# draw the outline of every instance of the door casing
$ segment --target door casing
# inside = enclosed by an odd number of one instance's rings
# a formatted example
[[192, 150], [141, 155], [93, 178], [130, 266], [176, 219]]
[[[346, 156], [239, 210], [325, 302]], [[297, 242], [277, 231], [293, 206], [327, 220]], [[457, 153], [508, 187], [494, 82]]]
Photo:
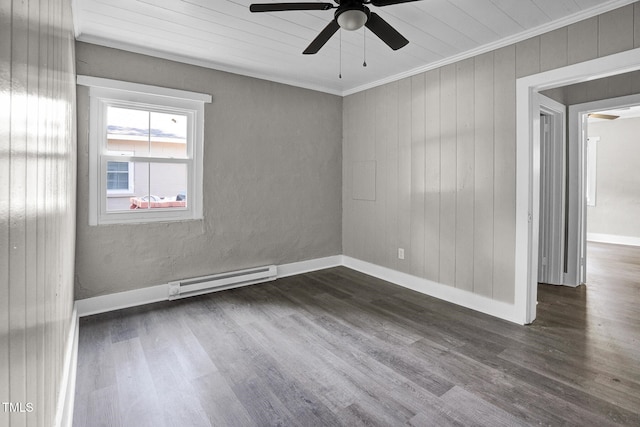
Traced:
[[517, 79], [516, 87], [516, 231], [514, 276], [515, 292], [514, 303], [515, 314], [522, 324], [532, 323], [536, 317], [538, 258], [540, 167], [540, 146], [539, 142], [540, 124], [540, 106], [539, 91], [545, 90], [634, 71], [640, 69], [640, 48], [630, 50]]

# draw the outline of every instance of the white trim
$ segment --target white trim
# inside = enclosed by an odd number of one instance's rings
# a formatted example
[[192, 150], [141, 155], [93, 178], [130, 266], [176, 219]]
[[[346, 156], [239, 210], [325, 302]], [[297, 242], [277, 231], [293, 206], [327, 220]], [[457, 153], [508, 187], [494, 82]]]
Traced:
[[342, 91], [342, 96], [346, 96], [409, 77], [435, 69], [467, 59], [511, 45], [549, 32], [599, 15], [635, 2], [637, 0], [620, 0], [594, 6], [575, 14], [559, 19], [502, 39], [489, 43], [468, 51], [434, 62], [397, 74], [372, 82]]
[[[285, 264], [277, 266], [277, 279], [324, 269], [342, 266], [385, 280], [400, 286], [496, 317], [519, 324], [523, 324], [518, 314], [514, 304], [510, 304], [404, 273], [346, 256], [339, 255]], [[76, 301], [78, 316], [82, 317], [156, 302], [168, 300], [169, 290], [169, 284], [163, 284], [144, 288], [89, 298]]]
[[212, 103], [212, 96], [208, 94], [156, 86], [129, 82], [83, 75], [77, 75], [77, 85], [112, 90], [117, 90], [145, 94], [151, 94], [155, 96], [162, 96], [177, 99], [187, 100], [208, 103]]
[[538, 250], [537, 239], [532, 234], [538, 232], [538, 205], [533, 199], [534, 188], [539, 188], [539, 175], [534, 174], [534, 159], [539, 159], [539, 139], [536, 144], [536, 137], [539, 133], [539, 103], [537, 97], [538, 91], [615, 75], [640, 69], [640, 48], [619, 53], [518, 79], [516, 83], [516, 123], [517, 127], [516, 166], [516, 236], [515, 259], [515, 303], [520, 323], [531, 323], [536, 317], [536, 299], [531, 297], [532, 287], [537, 286], [537, 260]]
[[138, 46], [127, 43], [105, 39], [105, 38], [82, 34], [76, 37], [76, 41], [113, 48], [172, 61], [183, 63], [220, 71], [268, 81], [335, 95], [343, 96], [343, 92], [338, 89], [330, 88], [325, 86], [291, 78], [285, 78], [267, 73], [251, 71], [241, 67], [236, 67], [212, 61], [188, 57], [158, 50], [146, 47]]
[[521, 320], [517, 313], [515, 305], [503, 302], [470, 292], [411, 275], [347, 256], [343, 256], [343, 265], [352, 269], [398, 285], [448, 302], [515, 323], [522, 324]]
[[78, 339], [79, 327], [77, 306], [74, 303], [65, 349], [63, 371], [59, 390], [54, 423], [54, 427], [72, 427], [75, 394], [76, 378], [78, 347]]
[[496, 41], [465, 52], [400, 73], [396, 74], [362, 85], [342, 90], [289, 77], [285, 78], [268, 73], [254, 71], [213, 61], [187, 57], [146, 47], [137, 46], [127, 43], [105, 39], [105, 38], [81, 34], [80, 29], [76, 26], [76, 40], [87, 43], [109, 47], [207, 68], [275, 82], [318, 91], [335, 95], [346, 96], [428, 71], [510, 45], [572, 24], [599, 15], [635, 2], [637, 0], [615, 0], [594, 6], [585, 10]]
[[79, 0], [71, 0], [71, 12], [73, 20], [74, 36], [76, 40], [80, 35], [81, 33], [80, 25], [80, 21], [79, 17], [80, 13]]
[[608, 234], [594, 233], [587, 233], [587, 240], [591, 242], [596, 242], [613, 244], [633, 246], [640, 246], [640, 237], [630, 236], [625, 236]]
[[[640, 104], [640, 94], [618, 97], [571, 105], [569, 109], [569, 155], [579, 160], [570, 165], [570, 177], [578, 182], [573, 185], [577, 190], [572, 197], [570, 192], [569, 205], [569, 239], [568, 243], [572, 244], [577, 240], [579, 245], [579, 251], [568, 252], [569, 269], [568, 273], [572, 273], [572, 268], [577, 274], [573, 274], [573, 282], [577, 285], [586, 281], [588, 260], [587, 259], [587, 202], [586, 198], [587, 176], [587, 152], [588, 113], [597, 111], [634, 106]], [[579, 254], [576, 258], [575, 253]]]
[[168, 284], [162, 284], [128, 291], [120, 292], [78, 300], [76, 302], [79, 317], [81, 317], [142, 305], [168, 300], [168, 293], [169, 289]]
[[314, 259], [286, 264], [281, 265], [277, 267], [277, 278], [281, 278], [334, 267], [343, 265], [343, 255], [336, 255], [327, 257]]
[[[134, 290], [114, 293], [75, 301], [79, 315], [77, 316], [82, 317], [151, 303], [168, 300], [169, 298], [169, 284], [162, 284]], [[281, 265], [277, 267], [277, 278], [281, 278], [304, 273], [338, 266], [342, 265], [342, 255], [326, 257]], [[238, 287], [243, 286], [247, 286], [247, 284], [236, 286]]]
[[[212, 101], [210, 95], [167, 88], [88, 76], [77, 76], [77, 84], [89, 86], [90, 108], [89, 133], [89, 225], [94, 226], [106, 224], [137, 223], [197, 220], [203, 219], [203, 159], [205, 104]], [[145, 162], [182, 164], [186, 166], [187, 174], [186, 190], [188, 199], [186, 208], [107, 211], [107, 182], [106, 161], [109, 157], [105, 136], [107, 111], [110, 106], [119, 106], [129, 108], [138, 108], [142, 110], [174, 113], [187, 117], [187, 158], [162, 158], [138, 156], [129, 156], [125, 159], [130, 162], [141, 161]]]

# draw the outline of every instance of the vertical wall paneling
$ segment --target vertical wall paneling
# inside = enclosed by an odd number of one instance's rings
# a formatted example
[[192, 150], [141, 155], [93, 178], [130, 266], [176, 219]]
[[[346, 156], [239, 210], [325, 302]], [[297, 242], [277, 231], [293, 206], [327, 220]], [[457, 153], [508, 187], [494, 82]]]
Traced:
[[411, 226], [411, 191], [412, 175], [411, 168], [412, 164], [411, 141], [411, 79], [407, 78], [399, 81], [398, 94], [398, 146], [399, 154], [398, 165], [398, 185], [399, 189], [398, 196], [398, 247], [405, 249], [405, 260], [398, 260], [399, 271], [410, 273]]
[[32, 405], [33, 412], [0, 411], [0, 425], [23, 426], [49, 426], [54, 424], [65, 355], [66, 342], [72, 315], [75, 244], [75, 188], [76, 178], [74, 45], [70, 2], [66, 0], [37, 1], [13, 1], [1, 0], [0, 5], [0, 60], [4, 65], [0, 70], [0, 115], [0, 271], [0, 401]]
[[[3, 65], [0, 69], [0, 195], [0, 398], [9, 398], [9, 312], [9, 244], [9, 201], [10, 201], [8, 188], [10, 180], [10, 160], [7, 143], [10, 139], [10, 128], [8, 124], [11, 101], [11, 69]], [[11, 56], [11, 0], [0, 0], [0, 57], [3, 61]]]
[[493, 271], [494, 207], [494, 91], [494, 55], [492, 51], [475, 58], [474, 89], [475, 140], [474, 193], [474, 252], [474, 264], [473, 292], [492, 298]]
[[424, 219], [425, 199], [425, 78], [424, 73], [411, 77], [411, 199], [411, 244], [409, 254], [411, 273], [419, 277], [423, 277], [424, 273], [425, 229]]
[[515, 122], [515, 67], [516, 61], [515, 50], [512, 45], [495, 51], [494, 72], [494, 122], [495, 128], [494, 151], [494, 163], [495, 167], [494, 182], [494, 269], [493, 298], [512, 304], [514, 296], [515, 232], [515, 135], [516, 131]]
[[424, 264], [425, 278], [436, 282], [439, 281], [440, 245], [440, 145], [440, 70], [433, 70], [425, 73], [425, 120], [426, 124], [425, 137], [425, 213], [424, 221], [425, 233], [425, 260]]
[[[380, 95], [380, 88], [378, 87], [366, 92], [366, 103], [367, 107], [364, 112], [363, 123], [363, 133], [365, 137], [363, 141], [362, 149], [361, 160], [365, 161], [374, 162], [376, 170], [373, 180], [377, 179], [376, 144], [376, 116], [377, 104], [381, 98]], [[362, 251], [366, 259], [378, 260], [379, 246], [373, 244], [376, 239], [377, 234], [376, 225], [376, 216], [378, 205], [378, 201], [365, 200], [363, 201], [358, 201], [361, 211], [362, 227], [361, 241], [363, 245]], [[376, 195], [377, 197], [378, 186], [376, 181], [370, 184], [376, 187]]]
[[398, 247], [398, 196], [399, 192], [398, 179], [399, 170], [398, 165], [399, 160], [398, 141], [398, 83], [396, 82], [385, 85], [385, 96], [386, 114], [384, 118], [385, 125], [387, 182], [380, 185], [386, 190], [386, 223], [384, 227], [386, 255], [386, 262], [384, 265], [390, 268], [397, 269], [398, 263], [397, 249]]
[[598, 52], [600, 57], [632, 49], [634, 45], [634, 5], [632, 4], [627, 6], [608, 12], [599, 16], [598, 45]]
[[[357, 95], [358, 106], [353, 112], [353, 120], [355, 131], [355, 140], [352, 148], [351, 169], [353, 174], [353, 162], [369, 160], [374, 160], [366, 154], [366, 138], [368, 137], [367, 128], [367, 93], [364, 92]], [[358, 218], [353, 223], [352, 236], [354, 248], [357, 257], [365, 258], [366, 254], [364, 248], [366, 238], [364, 235], [364, 224], [369, 214], [365, 208], [365, 202], [352, 199], [354, 218]], [[349, 175], [352, 180], [352, 175]]]
[[[47, 212], [48, 201], [51, 199], [48, 178], [51, 174], [49, 169], [51, 161], [49, 154], [52, 148], [50, 132], [51, 112], [51, 103], [53, 75], [49, 60], [50, 52], [53, 47], [53, 41], [45, 40], [40, 43], [39, 52], [39, 89], [42, 95], [39, 99], [38, 113], [42, 138], [38, 146], [38, 190], [37, 195], [38, 201], [37, 208], [38, 212]], [[50, 325], [46, 320], [50, 317], [52, 312], [47, 284], [47, 272], [50, 267], [50, 261], [46, 255], [50, 250], [50, 237], [46, 234], [47, 226], [47, 219], [45, 215], [37, 215], [38, 229], [38, 255], [36, 261], [36, 267], [38, 279], [37, 288], [39, 352], [43, 356], [38, 366], [44, 370], [47, 366], [46, 360], [55, 357], [52, 351]], [[44, 404], [38, 414], [38, 419], [49, 420], [52, 416], [52, 410], [53, 404], [47, 404], [45, 396], [49, 395], [54, 390], [55, 382], [51, 380], [51, 375], [39, 376], [39, 396]], [[50, 19], [52, 5], [43, 0], [40, 4], [40, 31], [41, 35], [52, 26]]]
[[559, 29], [540, 35], [540, 71], [545, 71], [566, 66], [568, 63], [568, 35], [567, 26]]
[[[381, 153], [378, 139], [376, 161], [386, 169], [377, 176], [386, 190], [385, 224], [378, 224], [386, 231], [367, 243], [385, 247], [389, 258], [382, 265], [509, 304], [514, 302], [516, 170], [516, 79], [640, 46], [640, 4], [636, 3], [466, 60], [438, 68], [385, 86], [383, 91], [367, 90], [366, 103], [361, 93], [347, 96], [349, 108], [375, 110], [376, 104], [397, 105], [397, 110], [377, 109], [390, 117], [388, 127], [398, 131], [388, 134], [378, 126], [376, 137], [387, 141]], [[640, 90], [637, 72], [545, 91], [566, 104], [629, 94]], [[344, 146], [358, 147], [363, 135], [354, 135], [360, 124], [344, 121]], [[344, 222], [346, 229], [367, 219], [363, 212]], [[397, 260], [397, 247], [405, 248], [405, 261]], [[360, 253], [348, 250], [345, 242], [345, 255], [359, 258]], [[376, 262], [375, 258], [361, 258], [365, 261]], [[345, 206], [350, 216], [355, 210]], [[353, 239], [360, 239], [353, 231]], [[358, 201], [347, 201], [353, 206]]]
[[[375, 175], [376, 199], [374, 206], [373, 219], [373, 234], [378, 235], [385, 229], [387, 209], [387, 193], [385, 190], [387, 179], [388, 160], [384, 154], [386, 154], [386, 147], [387, 135], [389, 131], [386, 126], [385, 119], [387, 111], [387, 98], [388, 88], [382, 86], [376, 88], [372, 91], [376, 96], [369, 113], [372, 119], [371, 126], [374, 132], [374, 155], [376, 171]], [[372, 258], [377, 265], [384, 265], [387, 252], [384, 244], [375, 244], [375, 240], [370, 242], [374, 251]]]
[[[12, 401], [26, 402], [28, 398], [26, 389], [27, 375], [27, 364], [26, 344], [28, 331], [26, 323], [26, 314], [28, 307], [26, 297], [26, 263], [27, 259], [26, 234], [26, 192], [27, 134], [29, 130], [27, 126], [28, 74], [28, 49], [29, 35], [28, 2], [13, 2], [12, 19], [11, 90], [11, 99], [10, 112], [11, 118], [10, 153], [11, 163], [9, 219], [9, 299], [10, 351], [9, 366], [10, 392]], [[18, 413], [9, 413], [10, 423], [17, 426], [26, 424], [26, 418]]]
[[[383, 231], [386, 225], [386, 209], [387, 205], [386, 200], [387, 195], [386, 186], [388, 174], [388, 159], [386, 156], [386, 146], [388, 139], [389, 130], [386, 120], [388, 113], [387, 94], [389, 89], [385, 86], [381, 86], [374, 90], [377, 96], [370, 112], [373, 119], [371, 125], [375, 132], [375, 145], [376, 175], [375, 173], [376, 196], [374, 218], [374, 228], [371, 234], [383, 236]], [[374, 243], [377, 238], [370, 242], [371, 246], [375, 249], [374, 262], [379, 265], [385, 265], [387, 254], [386, 245]]]
[[[356, 219], [353, 213], [352, 190], [353, 192], [352, 182], [353, 146], [356, 139], [356, 131], [355, 126], [345, 126], [343, 132], [342, 156], [343, 160], [342, 165], [343, 180], [342, 203], [342, 240], [343, 252], [355, 254], [353, 234], [353, 223]], [[345, 98], [343, 102], [343, 123], [353, 123], [354, 111], [357, 109], [358, 94]]]
[[441, 185], [440, 216], [440, 283], [455, 286], [456, 257], [456, 215], [457, 161], [456, 120], [457, 116], [456, 107], [456, 64], [446, 65], [441, 70], [441, 103], [440, 107], [441, 113]]
[[634, 6], [634, 48], [636, 48], [640, 47], [640, 3], [636, 2], [633, 6]]
[[[27, 98], [26, 109], [28, 113], [26, 125], [27, 133], [27, 152], [25, 198], [27, 206], [37, 209], [38, 171], [38, 153], [36, 148], [38, 144], [38, 115], [29, 112], [38, 111], [39, 99], [39, 36], [39, 31], [40, 13], [39, 2], [30, 0], [28, 10], [29, 34], [34, 36], [28, 36], [27, 65]], [[32, 302], [26, 305], [26, 323], [25, 327], [27, 332], [25, 349], [27, 357], [26, 366], [26, 372], [37, 372], [38, 364], [38, 339], [37, 272], [37, 268], [27, 268], [25, 280], [26, 301]], [[26, 218], [26, 259], [35, 264], [37, 263], [38, 250], [37, 217], [31, 213]], [[37, 399], [39, 379], [37, 375], [27, 375], [26, 394]]]
[[474, 275], [474, 203], [475, 135], [474, 131], [475, 125], [474, 58], [457, 62], [456, 67], [456, 167], [456, 242], [455, 246], [456, 262], [455, 287], [472, 292]]
[[573, 64], [597, 58], [598, 56], [598, 16], [593, 18], [575, 23], [569, 26], [567, 31], [568, 45], [568, 64]]
[[535, 37], [518, 43], [515, 45], [516, 57], [516, 78], [520, 78], [526, 76], [540, 72], [540, 37]]

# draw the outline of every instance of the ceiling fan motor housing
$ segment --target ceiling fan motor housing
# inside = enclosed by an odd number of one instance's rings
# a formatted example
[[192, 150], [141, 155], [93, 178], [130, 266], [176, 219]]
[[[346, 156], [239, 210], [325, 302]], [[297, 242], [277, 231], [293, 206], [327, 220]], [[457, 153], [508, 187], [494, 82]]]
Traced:
[[369, 19], [370, 13], [369, 9], [364, 5], [362, 1], [352, 0], [341, 1], [339, 6], [334, 16], [340, 27], [349, 31], [354, 31], [364, 26]]

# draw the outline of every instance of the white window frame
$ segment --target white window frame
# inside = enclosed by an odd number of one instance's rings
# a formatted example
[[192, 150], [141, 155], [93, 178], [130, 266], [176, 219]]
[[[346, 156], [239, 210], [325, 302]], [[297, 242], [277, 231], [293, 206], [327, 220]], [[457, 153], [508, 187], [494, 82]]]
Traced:
[[[77, 76], [77, 84], [89, 87], [90, 104], [89, 127], [89, 225], [177, 221], [202, 219], [203, 215], [203, 151], [204, 129], [204, 103], [211, 103], [211, 95], [121, 81], [87, 76]], [[187, 207], [183, 209], [171, 208], [140, 209], [124, 211], [107, 211], [107, 196], [111, 194], [106, 187], [106, 167], [107, 161], [163, 163], [187, 164]], [[174, 158], [127, 156], [108, 151], [106, 137], [106, 114], [109, 106], [144, 109], [149, 111], [170, 112], [187, 116], [187, 158]]]

